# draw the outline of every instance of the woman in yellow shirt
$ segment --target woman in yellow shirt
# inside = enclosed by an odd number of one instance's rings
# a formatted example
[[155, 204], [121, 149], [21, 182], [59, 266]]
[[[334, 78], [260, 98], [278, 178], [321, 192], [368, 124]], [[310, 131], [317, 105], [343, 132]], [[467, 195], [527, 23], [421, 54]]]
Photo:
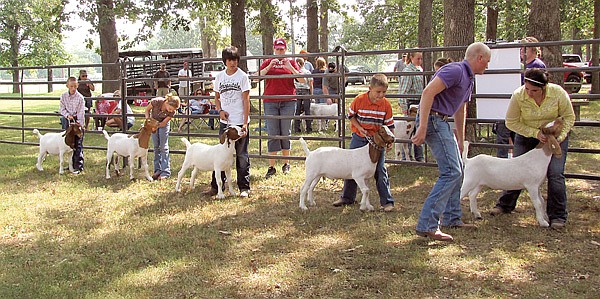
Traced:
[[[547, 210], [551, 228], [559, 229], [564, 227], [567, 220], [567, 199], [564, 172], [568, 145], [568, 135], [574, 124], [575, 116], [568, 93], [560, 86], [552, 83], [548, 83], [548, 73], [543, 69], [533, 68], [526, 71], [524, 77], [524, 85], [518, 88], [512, 95], [506, 115], [506, 126], [516, 133], [513, 152], [515, 157], [523, 154], [535, 148], [539, 142], [547, 143], [547, 137], [538, 128], [562, 115], [565, 121], [563, 130], [557, 139], [560, 144], [563, 155], [559, 157], [553, 156], [548, 167], [547, 176], [548, 181]], [[494, 215], [509, 213], [515, 209], [521, 190], [503, 191], [503, 193], [490, 213]]]

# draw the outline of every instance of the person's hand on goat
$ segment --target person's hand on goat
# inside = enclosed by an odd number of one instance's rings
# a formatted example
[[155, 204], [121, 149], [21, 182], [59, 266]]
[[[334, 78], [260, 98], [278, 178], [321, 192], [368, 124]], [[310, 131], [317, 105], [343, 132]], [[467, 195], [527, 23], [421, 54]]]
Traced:
[[546, 143], [548, 141], [548, 137], [544, 134], [543, 135], [542, 131], [539, 131], [536, 138], [542, 143]]

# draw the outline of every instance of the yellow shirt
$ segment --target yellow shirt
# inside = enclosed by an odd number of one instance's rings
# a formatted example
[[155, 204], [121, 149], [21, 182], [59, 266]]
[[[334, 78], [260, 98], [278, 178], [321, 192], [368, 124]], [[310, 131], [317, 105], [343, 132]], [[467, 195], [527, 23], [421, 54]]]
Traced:
[[573, 127], [575, 119], [575, 115], [570, 100], [568, 93], [560, 86], [555, 84], [549, 83], [546, 87], [545, 97], [540, 106], [536, 104], [534, 99], [528, 96], [524, 86], [522, 86], [515, 90], [511, 98], [506, 115], [506, 127], [522, 136], [536, 138], [541, 126], [553, 121], [557, 117], [562, 116], [565, 121], [563, 130], [557, 139], [561, 143]]

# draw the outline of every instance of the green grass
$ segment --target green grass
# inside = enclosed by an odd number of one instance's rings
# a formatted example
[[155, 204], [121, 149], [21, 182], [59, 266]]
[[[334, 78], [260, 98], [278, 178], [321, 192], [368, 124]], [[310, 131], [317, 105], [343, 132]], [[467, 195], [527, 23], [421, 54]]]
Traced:
[[[136, 170], [137, 181], [130, 182], [127, 176], [104, 179], [104, 151], [85, 149], [86, 169], [83, 175], [58, 175], [58, 160], [55, 156], [46, 158], [43, 173], [34, 168], [38, 150], [36, 146], [0, 144], [0, 161], [4, 163], [0, 184], [0, 298], [451, 298], [596, 298], [600, 292], [600, 262], [597, 257], [600, 246], [600, 182], [567, 179], [569, 202], [569, 222], [565, 231], [560, 232], [538, 227], [529, 199], [522, 197], [515, 213], [477, 221], [478, 229], [471, 231], [450, 230], [456, 241], [448, 244], [428, 241], [415, 235], [414, 228], [421, 207], [437, 176], [436, 168], [399, 165], [389, 165], [392, 192], [399, 208], [395, 213], [361, 213], [356, 205], [341, 209], [330, 206], [341, 192], [341, 180], [323, 180], [315, 189], [317, 206], [302, 213], [298, 207], [298, 190], [304, 179], [303, 162], [294, 160], [291, 174], [264, 179], [267, 165], [265, 160], [251, 159], [251, 198], [226, 197], [223, 201], [200, 194], [209, 187], [209, 173], [199, 172], [195, 190], [189, 190], [189, 170], [185, 177], [182, 194], [174, 192], [175, 178], [151, 183], [141, 179], [141, 170]], [[591, 155], [571, 153], [567, 168], [599, 174], [597, 158]], [[599, 147], [598, 128], [577, 128], [572, 137], [572, 146]], [[479, 205], [484, 212], [493, 206], [499, 191], [486, 190], [480, 194]], [[59, 127], [54, 117], [26, 118], [27, 126]], [[581, 110], [584, 118], [598, 120], [599, 102], [595, 102]], [[30, 109], [53, 112], [58, 102], [48, 102], [45, 106], [31, 105]], [[88, 134], [85, 144], [103, 145], [99, 134]], [[179, 170], [183, 155], [172, 155], [172, 168], [175, 175]], [[18, 121], [0, 114], [1, 124], [13, 125]], [[463, 202], [464, 220], [474, 221], [468, 212], [468, 202]], [[178, 138], [171, 138], [172, 148], [183, 148]], [[0, 139], [12, 136], [11, 130], [0, 130]], [[25, 132], [26, 141], [37, 142], [31, 133]], [[321, 142], [309, 141], [309, 147], [316, 148]], [[377, 206], [376, 195], [371, 195], [371, 203]], [[303, 155], [296, 145], [293, 154]], [[256, 152], [257, 143], [253, 140], [252, 151]], [[2, 101], [2, 111], [8, 110]]]

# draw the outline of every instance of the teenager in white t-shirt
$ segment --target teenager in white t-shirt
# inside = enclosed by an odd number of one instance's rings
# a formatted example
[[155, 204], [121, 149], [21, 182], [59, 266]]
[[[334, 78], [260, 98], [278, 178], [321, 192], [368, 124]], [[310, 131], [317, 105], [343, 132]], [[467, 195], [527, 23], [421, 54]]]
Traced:
[[[189, 94], [189, 88], [190, 82], [186, 80], [180, 80], [179, 83], [178, 95], [181, 96], [188, 96]], [[192, 77], [192, 72], [189, 68], [189, 64], [186, 60], [185, 62], [184, 60], [183, 67], [178, 73], [178, 77], [181, 78], [188, 79]]]
[[[238, 67], [240, 56], [237, 48], [233, 46], [229, 46], [222, 50], [222, 59], [226, 66], [226, 69], [218, 73], [215, 77], [214, 83], [215, 99], [216, 108], [219, 112], [220, 124], [219, 134], [221, 134], [230, 126], [236, 125], [242, 127], [243, 136], [235, 142], [236, 160], [237, 184], [239, 188], [241, 197], [247, 197], [250, 189], [250, 163], [248, 153], [249, 135], [248, 124], [250, 120], [249, 116], [250, 110], [250, 81], [248, 75]], [[214, 172], [213, 171], [210, 194], [217, 194], [217, 186]], [[223, 181], [222, 187], [224, 185], [225, 175], [221, 174]]]

